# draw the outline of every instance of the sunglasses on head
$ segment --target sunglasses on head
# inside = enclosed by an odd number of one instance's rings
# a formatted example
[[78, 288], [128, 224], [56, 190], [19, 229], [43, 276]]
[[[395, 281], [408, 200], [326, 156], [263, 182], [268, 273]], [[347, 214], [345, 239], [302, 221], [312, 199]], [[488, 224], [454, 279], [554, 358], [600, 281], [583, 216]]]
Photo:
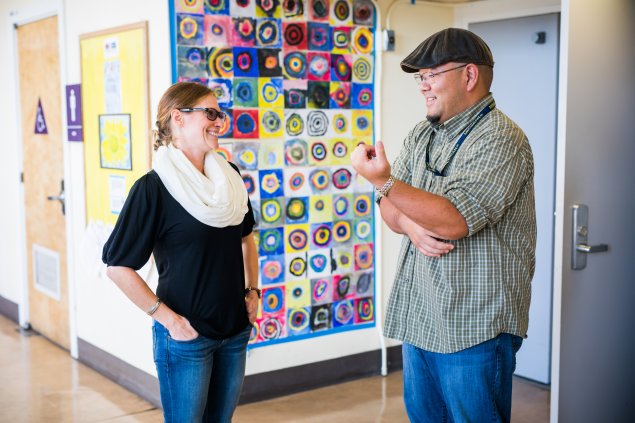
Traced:
[[194, 107], [196, 108], [181, 108], [177, 110], [184, 112], [204, 111], [206, 113], [206, 117], [211, 121], [215, 121], [217, 119], [224, 120], [226, 117], [226, 113], [222, 111], [212, 108]]

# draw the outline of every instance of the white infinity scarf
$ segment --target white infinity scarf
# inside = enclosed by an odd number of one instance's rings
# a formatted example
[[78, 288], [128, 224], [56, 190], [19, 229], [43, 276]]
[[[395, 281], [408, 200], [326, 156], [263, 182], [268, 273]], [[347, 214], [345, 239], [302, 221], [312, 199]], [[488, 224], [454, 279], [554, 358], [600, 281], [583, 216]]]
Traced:
[[222, 227], [237, 225], [241, 223], [248, 210], [246, 188], [241, 177], [224, 158], [214, 151], [208, 152], [205, 157], [204, 168], [205, 175], [201, 173], [180, 150], [171, 145], [158, 147], [153, 162], [153, 167], [168, 191], [187, 212], [201, 222], [209, 226]]

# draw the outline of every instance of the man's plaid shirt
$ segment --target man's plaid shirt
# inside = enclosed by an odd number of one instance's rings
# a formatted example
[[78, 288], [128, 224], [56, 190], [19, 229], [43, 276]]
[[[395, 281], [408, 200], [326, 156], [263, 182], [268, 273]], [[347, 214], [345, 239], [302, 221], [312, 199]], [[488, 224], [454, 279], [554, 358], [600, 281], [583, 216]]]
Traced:
[[526, 337], [532, 278], [535, 266], [536, 227], [534, 196], [534, 168], [531, 148], [523, 131], [510, 119], [498, 109], [491, 111], [474, 127], [446, 169], [445, 176], [436, 176], [425, 167], [426, 146], [430, 141], [430, 163], [437, 169], [443, 169], [460, 134], [492, 99], [491, 93], [480, 102], [435, 128], [427, 121], [421, 122], [410, 132], [392, 169], [393, 176], [413, 186], [444, 197], [451, 201], [466, 220], [470, 232], [465, 238], [452, 242], [455, 246], [453, 251], [438, 258], [423, 256], [404, 235], [394, 286], [390, 295], [384, 333], [388, 337], [400, 340], [429, 351], [444, 353], [456, 352], [483, 342], [503, 332]]

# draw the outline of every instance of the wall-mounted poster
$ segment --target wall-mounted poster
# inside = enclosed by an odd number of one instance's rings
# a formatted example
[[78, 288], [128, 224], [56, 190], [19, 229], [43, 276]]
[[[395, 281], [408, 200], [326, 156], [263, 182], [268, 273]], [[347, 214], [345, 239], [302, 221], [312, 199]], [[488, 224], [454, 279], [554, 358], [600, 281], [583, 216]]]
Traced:
[[[113, 206], [113, 198], [125, 197], [135, 180], [149, 170], [151, 147], [148, 131], [150, 127], [149, 110], [147, 40], [147, 22], [129, 25], [80, 36], [81, 70], [82, 79], [81, 84], [82, 111], [84, 126], [84, 142], [86, 189], [86, 209], [88, 226], [97, 222], [113, 226], [118, 216], [119, 208]], [[116, 185], [111, 184], [113, 180], [119, 181]]]
[[100, 166], [104, 168], [126, 170], [132, 170], [131, 141], [131, 114], [105, 114], [99, 116], [99, 137], [100, 159]]
[[373, 204], [373, 187], [356, 174], [350, 163], [350, 153], [358, 142], [373, 143], [375, 40], [376, 9], [370, 0], [299, 0], [295, 1], [225, 0], [171, 0], [172, 49], [174, 81], [193, 81], [211, 87], [228, 116], [222, 134], [220, 153], [240, 168], [257, 220], [257, 235], [260, 258], [260, 282], [263, 292], [261, 307], [250, 341], [251, 348], [375, 326], [375, 246]]

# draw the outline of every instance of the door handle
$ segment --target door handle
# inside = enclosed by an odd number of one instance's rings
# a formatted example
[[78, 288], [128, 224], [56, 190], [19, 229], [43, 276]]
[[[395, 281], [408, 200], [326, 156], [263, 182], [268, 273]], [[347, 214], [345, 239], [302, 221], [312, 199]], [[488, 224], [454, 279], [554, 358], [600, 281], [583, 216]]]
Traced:
[[572, 209], [573, 217], [572, 222], [573, 226], [572, 231], [572, 255], [571, 268], [574, 270], [581, 270], [586, 267], [587, 255], [591, 253], [606, 252], [609, 248], [607, 244], [588, 245], [588, 206], [581, 204], [573, 204]]
[[62, 210], [62, 214], [65, 215], [65, 197], [64, 180], [61, 180], [61, 185], [60, 192], [58, 196], [47, 196], [47, 200], [52, 201], [59, 201], [61, 204]]
[[606, 244], [600, 244], [592, 246], [584, 244], [578, 244], [575, 249], [579, 252], [588, 253], [592, 253], [603, 252], [608, 251], [608, 245]]

